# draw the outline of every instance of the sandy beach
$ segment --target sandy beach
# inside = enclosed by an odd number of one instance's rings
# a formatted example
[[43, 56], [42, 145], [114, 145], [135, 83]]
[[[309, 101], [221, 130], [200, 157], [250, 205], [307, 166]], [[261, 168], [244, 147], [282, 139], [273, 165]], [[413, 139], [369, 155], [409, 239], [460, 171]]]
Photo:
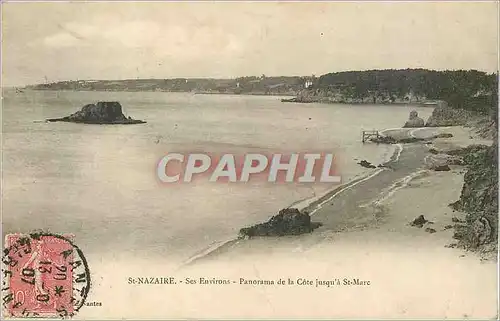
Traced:
[[[285, 290], [271, 286], [251, 286], [244, 288], [222, 289], [220, 295], [230, 302], [225, 309], [220, 309], [208, 298], [204, 298], [203, 306], [213, 306], [212, 317], [265, 317], [272, 316], [277, 318], [296, 317], [348, 318], [381, 317], [485, 318], [494, 319], [497, 315], [497, 281], [496, 258], [487, 258], [449, 246], [456, 242], [453, 238], [452, 218], [464, 219], [465, 214], [454, 211], [447, 205], [459, 199], [465, 168], [453, 165], [450, 172], [438, 172], [427, 169], [429, 147], [445, 148], [492, 142], [477, 137], [471, 128], [452, 127], [448, 128], [434, 128], [389, 130], [386, 134], [427, 138], [439, 133], [452, 133], [453, 138], [437, 138], [430, 144], [416, 143], [404, 144], [402, 150], [396, 149], [395, 156], [385, 169], [375, 169], [368, 179], [363, 179], [332, 192], [306, 207], [312, 214], [312, 220], [324, 225], [309, 235], [242, 239], [227, 244], [194, 261], [179, 271], [179, 275], [217, 274], [228, 277], [261, 280], [279, 277], [294, 279], [310, 279], [314, 285]], [[408, 224], [421, 214], [431, 222], [420, 228]], [[338, 280], [341, 285], [316, 287], [316, 280]], [[345, 280], [357, 279], [369, 281], [370, 285], [342, 285]], [[236, 308], [233, 296], [238, 296], [238, 302], [246, 302], [245, 306], [253, 308], [247, 312], [241, 305]], [[308, 304], [291, 306], [286, 302], [299, 302], [306, 299]]]

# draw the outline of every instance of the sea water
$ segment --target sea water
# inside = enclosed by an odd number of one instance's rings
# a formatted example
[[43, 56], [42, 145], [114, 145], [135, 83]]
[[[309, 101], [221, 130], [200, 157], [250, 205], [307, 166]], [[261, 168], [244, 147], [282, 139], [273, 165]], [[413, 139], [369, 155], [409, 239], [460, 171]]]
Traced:
[[[266, 220], [282, 208], [296, 201], [320, 196], [336, 185], [326, 184], [213, 183], [199, 180], [184, 184], [161, 184], [156, 177], [156, 167], [161, 157], [170, 152], [264, 153], [321, 151], [334, 154], [343, 183], [370, 172], [356, 163], [364, 159], [378, 166], [393, 154], [393, 145], [361, 144], [361, 130], [401, 127], [407, 119], [410, 111], [416, 109], [424, 120], [431, 114], [433, 108], [402, 106], [282, 103], [279, 96], [195, 95], [191, 93], [31, 91], [21, 93], [5, 90], [2, 101], [3, 149], [3, 233], [26, 232], [41, 229], [55, 233], [73, 233], [80, 247], [89, 255], [95, 257], [119, 255], [124, 252], [139, 259], [159, 256], [181, 262], [220, 241], [236, 236], [240, 228]], [[69, 115], [83, 106], [100, 100], [121, 102], [125, 115], [148, 122], [140, 125], [89, 125], [69, 123], [46, 123], [37, 121]]]

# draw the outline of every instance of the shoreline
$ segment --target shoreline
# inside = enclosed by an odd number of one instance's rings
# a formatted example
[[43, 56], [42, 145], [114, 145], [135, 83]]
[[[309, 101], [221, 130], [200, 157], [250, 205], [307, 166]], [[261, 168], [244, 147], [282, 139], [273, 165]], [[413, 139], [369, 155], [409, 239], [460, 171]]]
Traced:
[[[322, 205], [344, 191], [355, 186], [359, 183], [363, 182], [374, 177], [384, 170], [384, 168], [376, 168], [353, 179], [330, 190], [319, 196], [313, 196], [308, 198], [295, 201], [283, 208], [296, 208], [300, 211], [308, 211], [310, 207], [319, 207], [309, 212], [309, 216], [313, 216], [316, 211], [320, 209]], [[224, 250], [225, 247], [230, 247], [235, 244], [244, 239], [241, 236], [237, 235], [222, 241], [217, 241], [193, 255], [182, 264], [180, 268], [196, 263], [196, 261], [215, 254], [220, 250]], [[384, 162], [383, 165], [391, 162], [393, 157], [396, 157], [396, 162], [402, 150], [402, 146], [401, 149], [395, 150], [388, 161]], [[305, 205], [294, 207], [301, 203], [308, 203]]]
[[[339, 185], [319, 196], [314, 196], [304, 199], [295, 201], [283, 208], [296, 208], [300, 211], [307, 211], [311, 217], [326, 203], [345, 191], [355, 187], [358, 184], [362, 183], [375, 177], [382, 172], [387, 169], [385, 166], [398, 161], [404, 148], [400, 143], [394, 145], [394, 149], [392, 153], [381, 165], [385, 167], [373, 169], [362, 174], [343, 184]], [[188, 258], [178, 269], [194, 264], [198, 261], [211, 256], [230, 248], [232, 246], [245, 239], [239, 235], [221, 241], [217, 241]], [[382, 133], [393, 130], [398, 130], [407, 131], [410, 137], [414, 137], [413, 132], [424, 128], [389, 128], [381, 131]]]
[[[53, 92], [93, 92], [124, 93], [169, 93], [180, 94], [203, 95], [223, 95], [246, 96], [257, 96], [282, 97], [294, 97], [296, 94], [284, 93], [274, 93], [270, 94], [260, 93], [243, 93], [221, 92], [223, 93], [215, 92], [202, 92], [180, 91], [165, 91], [143, 90], [82, 90], [60, 89], [34, 89], [31, 88], [27, 89], [22, 89], [28, 91]], [[12, 88], [4, 87], [3, 90], [15, 90]], [[23, 94], [23, 92], [17, 94]]]
[[[169, 93], [180, 94], [203, 95], [241, 96], [264, 96], [280, 98], [281, 97], [296, 97], [296, 94], [286, 93], [273, 93], [269, 94], [263, 93], [245, 93], [223, 92], [202, 92], [180, 91], [165, 91], [143, 90], [81, 90], [59, 89], [22, 89], [29, 91], [54, 92], [95, 92], [124, 93]], [[326, 105], [333, 105], [337, 104], [342, 105], [359, 105], [382, 106], [393, 106], [398, 107], [402, 106], [411, 107], [422, 107], [435, 108], [439, 106], [439, 103], [403, 102], [388, 103], [376, 102], [377, 103], [369, 102], [346, 102], [348, 101], [341, 102], [319, 101], [288, 101], [295, 98], [291, 98], [289, 99], [281, 99], [281, 102], [288, 103], [309, 104], [314, 103]], [[2, 90], [12, 90], [12, 88], [7, 88], [7, 87]]]
[[309, 104], [313, 103], [329, 105], [339, 104], [342, 105], [360, 105], [383, 106], [397, 106], [418, 107], [422, 107], [435, 108], [441, 105], [439, 102], [432, 103], [428, 102], [374, 102], [370, 101], [364, 102], [357, 102], [339, 101], [317, 100], [306, 101], [302, 100], [296, 100], [296, 97], [291, 99], [282, 99], [281, 102], [284, 103]]
[[[364, 174], [359, 177], [334, 188], [328, 191], [323, 195], [300, 200], [292, 202], [293, 203], [283, 208], [296, 208], [300, 211], [308, 211], [312, 207], [316, 208], [308, 213], [312, 217], [316, 211], [320, 209], [323, 204], [329, 201], [342, 192], [356, 186], [356, 185], [374, 177], [384, 170], [383, 168], [377, 168]], [[203, 259], [212, 255], [216, 255], [218, 251], [224, 251], [226, 247], [229, 248], [233, 245], [237, 244], [238, 242], [246, 239], [238, 235], [235, 236], [222, 241], [217, 241], [213, 243], [206, 248], [200, 251], [189, 258], [182, 264], [180, 268], [196, 263], [197, 260]], [[304, 205], [295, 207], [295, 205], [309, 201], [308, 205]], [[393, 154], [397, 154], [396, 150]]]
[[[319, 234], [326, 231], [342, 232], [345, 228], [337, 228], [335, 219], [332, 224], [327, 222], [334, 214], [325, 212], [331, 211], [332, 206], [342, 193], [349, 191], [357, 193], [366, 185], [381, 185], [382, 187], [377, 189], [376, 195], [372, 196], [362, 193], [363, 199], [355, 204], [361, 208], [376, 207], [391, 198], [397, 192], [407, 187], [411, 182], [427, 175], [430, 170], [425, 169], [426, 161], [429, 156], [426, 144], [419, 142], [407, 144], [407, 149], [401, 144], [396, 144], [393, 153], [383, 165], [388, 167], [376, 168], [344, 184], [335, 187], [322, 195], [293, 202], [285, 208], [295, 208], [307, 212], [310, 216], [315, 218], [314, 222], [320, 222], [324, 225], [318, 229], [321, 230], [302, 235], [310, 235]], [[237, 245], [257, 239], [265, 243], [267, 239], [281, 239], [270, 237], [258, 237], [248, 240], [240, 236], [236, 236], [213, 244], [187, 259], [179, 268], [190, 266], [218, 256], [228, 252]], [[401, 137], [417, 137], [417, 132], [428, 130], [427, 137], [432, 136], [437, 131], [448, 131], [452, 127], [422, 127], [420, 128], [389, 128], [381, 131], [382, 133], [395, 132], [390, 134]], [[414, 165], [407, 168], [401, 162], [400, 158], [405, 158], [402, 162], [413, 161]], [[393, 175], [394, 168], [407, 170], [399, 175]], [[460, 146], [464, 144], [454, 142], [452, 146]], [[464, 127], [460, 127], [464, 131], [468, 130]], [[386, 173], [383, 177], [379, 175]], [[443, 144], [450, 144], [448, 141]]]
[[[409, 103], [403, 102], [388, 103], [376, 102], [377, 103], [369, 102], [341, 102], [319, 101], [287, 101], [295, 98], [282, 98], [285, 97], [296, 97], [296, 94], [278, 93], [267, 94], [263, 93], [235, 93], [229, 92], [225, 93], [205, 92], [171, 91], [155, 91], [133, 90], [80, 90], [58, 89], [24, 89], [28, 91], [53, 92], [57, 93], [60, 92], [84, 92], [107, 93], [170, 93], [175, 94], [198, 95], [243, 96], [273, 97], [276, 98], [283, 103], [308, 104], [315, 103], [313, 104], [330, 105], [343, 105], [366, 106], [383, 106], [425, 108], [435, 108], [441, 105], [439, 103], [425, 104], [427, 103], [413, 102]], [[9, 90], [12, 88], [5, 88], [2, 90]]]

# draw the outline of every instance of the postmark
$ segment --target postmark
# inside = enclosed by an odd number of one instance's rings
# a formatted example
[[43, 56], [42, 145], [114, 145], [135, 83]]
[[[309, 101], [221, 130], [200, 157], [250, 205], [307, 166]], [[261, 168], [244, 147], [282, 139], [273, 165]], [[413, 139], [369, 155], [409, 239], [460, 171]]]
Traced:
[[90, 271], [83, 252], [74, 244], [72, 235], [61, 235], [50, 233], [38, 232], [29, 234], [10, 234], [6, 236], [2, 263], [2, 303], [5, 316], [17, 318], [28, 318], [32, 317], [47, 318], [57, 317], [68, 318], [76, 314], [84, 304], [89, 292], [91, 284]]

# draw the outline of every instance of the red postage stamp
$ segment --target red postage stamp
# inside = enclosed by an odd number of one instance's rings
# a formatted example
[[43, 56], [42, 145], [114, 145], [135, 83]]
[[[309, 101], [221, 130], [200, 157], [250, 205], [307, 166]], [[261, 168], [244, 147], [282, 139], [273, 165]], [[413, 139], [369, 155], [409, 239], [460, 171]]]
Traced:
[[6, 316], [15, 317], [71, 317], [83, 304], [90, 288], [90, 276], [87, 263], [80, 249], [73, 244], [71, 235], [59, 235], [47, 233], [35, 233], [30, 235], [13, 234], [6, 235], [3, 263], [3, 274], [2, 299]]

